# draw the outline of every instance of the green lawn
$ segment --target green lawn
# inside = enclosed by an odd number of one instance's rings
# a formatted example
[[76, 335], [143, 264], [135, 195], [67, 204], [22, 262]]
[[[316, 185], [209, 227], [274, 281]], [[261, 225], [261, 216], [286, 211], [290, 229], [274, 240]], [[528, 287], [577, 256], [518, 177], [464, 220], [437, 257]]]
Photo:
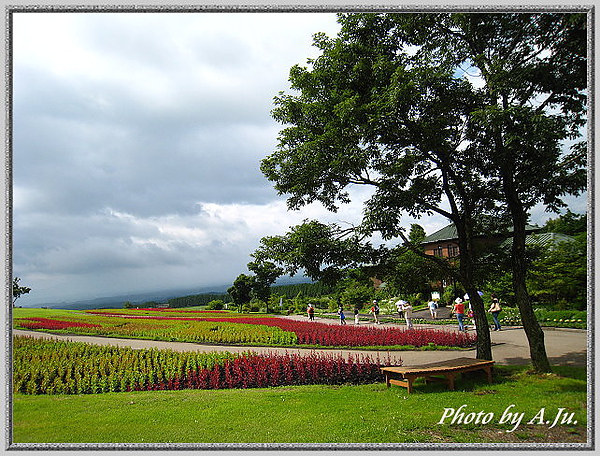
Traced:
[[[386, 388], [384, 383], [356, 386], [302, 386], [241, 390], [199, 390], [108, 393], [89, 395], [30, 396], [16, 393], [13, 398], [13, 443], [299, 443], [508, 442], [586, 442], [586, 383], [585, 368], [556, 367], [553, 375], [533, 375], [523, 367], [496, 367], [495, 383], [490, 385], [480, 376], [469, 377], [458, 381], [458, 391], [450, 392], [441, 384], [426, 385], [418, 380], [415, 393], [408, 395], [405, 389], [397, 387]], [[439, 424], [446, 408], [458, 409], [464, 404], [465, 417], [470, 413], [494, 414], [488, 424], [452, 424], [450, 418]], [[573, 413], [571, 423], [561, 423], [549, 430], [550, 424], [527, 423], [543, 409], [547, 420], [553, 420], [559, 407], [569, 414]], [[513, 404], [511, 411], [525, 414], [522, 423], [512, 433], [513, 423], [499, 424], [503, 412]]]

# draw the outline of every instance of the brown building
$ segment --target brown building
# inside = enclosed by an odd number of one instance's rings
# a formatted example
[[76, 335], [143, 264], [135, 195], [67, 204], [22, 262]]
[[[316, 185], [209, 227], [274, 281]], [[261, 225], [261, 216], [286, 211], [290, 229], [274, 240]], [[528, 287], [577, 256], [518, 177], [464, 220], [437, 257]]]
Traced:
[[[457, 233], [455, 226], [451, 224], [426, 237], [421, 243], [426, 254], [446, 258], [451, 258], [458, 257], [459, 253], [459, 249]], [[485, 235], [476, 236], [475, 243], [478, 247], [494, 246], [506, 241], [506, 239], [511, 237], [510, 234], [499, 234], [491, 236]], [[529, 235], [538, 231], [542, 228], [536, 226], [528, 225], [525, 232]]]

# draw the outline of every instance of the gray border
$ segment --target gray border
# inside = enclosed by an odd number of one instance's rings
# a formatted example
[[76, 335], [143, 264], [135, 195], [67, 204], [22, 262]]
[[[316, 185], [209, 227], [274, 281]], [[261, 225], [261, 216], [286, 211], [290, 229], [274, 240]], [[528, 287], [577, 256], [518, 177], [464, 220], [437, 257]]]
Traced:
[[[595, 93], [595, 7], [591, 5], [558, 5], [449, 5], [389, 5], [381, 4], [365, 5], [297, 5], [291, 4], [229, 5], [209, 4], [171, 5], [85, 5], [80, 4], [18, 5], [5, 5], [5, 84], [4, 99], [6, 122], [4, 127], [5, 141], [5, 188], [3, 194], [5, 206], [4, 237], [5, 269], [3, 275], [5, 282], [5, 361], [3, 365], [7, 403], [4, 450], [127, 450], [151, 450], [155, 451], [176, 450], [324, 450], [328, 451], [361, 450], [505, 450], [595, 450], [595, 389], [594, 384], [595, 370], [593, 357], [595, 353], [595, 339], [592, 334], [595, 321], [595, 311], [594, 306], [595, 262], [595, 194], [594, 149]], [[588, 291], [588, 369], [587, 373], [588, 409], [587, 443], [540, 444], [536, 443], [510, 444], [499, 443], [469, 444], [448, 443], [440, 444], [425, 443], [405, 444], [378, 443], [368, 444], [277, 444], [243, 443], [207, 444], [203, 443], [175, 444], [139, 444], [135, 443], [97, 444], [24, 444], [12, 443], [12, 374], [10, 362], [12, 351], [12, 307], [11, 303], [12, 263], [12, 49], [12, 19], [14, 13], [23, 12], [246, 12], [352, 12], [444, 12], [448, 11], [481, 12], [527, 12], [531, 11], [586, 12], [588, 16], [588, 132]]]

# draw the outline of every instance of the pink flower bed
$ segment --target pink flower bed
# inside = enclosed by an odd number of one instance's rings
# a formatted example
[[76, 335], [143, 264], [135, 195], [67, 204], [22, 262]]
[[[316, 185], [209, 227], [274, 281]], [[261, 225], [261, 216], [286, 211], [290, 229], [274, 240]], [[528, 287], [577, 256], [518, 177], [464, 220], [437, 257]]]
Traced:
[[229, 319], [207, 318], [202, 320], [217, 322], [231, 322], [249, 324], [258, 324], [278, 327], [286, 331], [294, 332], [298, 338], [298, 343], [304, 345], [339, 346], [382, 346], [409, 345], [417, 347], [425, 346], [431, 343], [442, 346], [466, 347], [471, 346], [475, 343], [476, 335], [467, 333], [432, 329], [421, 329], [405, 330], [394, 328], [381, 328], [369, 326], [340, 326], [276, 318], [250, 318]]
[[224, 314], [229, 312], [222, 310], [184, 310], [180, 308], [142, 308], [137, 310], [149, 311], [164, 312], [170, 312], [189, 313], [212, 314]]
[[31, 329], [40, 329], [59, 330], [74, 327], [101, 327], [101, 325], [88, 323], [68, 321], [57, 320], [37, 317], [33, 318], [24, 319], [19, 321], [19, 325], [26, 328]]

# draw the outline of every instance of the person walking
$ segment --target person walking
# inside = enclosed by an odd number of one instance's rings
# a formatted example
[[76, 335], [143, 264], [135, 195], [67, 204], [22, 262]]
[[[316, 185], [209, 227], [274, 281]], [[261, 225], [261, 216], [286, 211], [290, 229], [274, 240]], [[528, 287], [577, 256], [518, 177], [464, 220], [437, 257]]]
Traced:
[[371, 309], [371, 313], [373, 314], [375, 322], [375, 324], [379, 324], [378, 316], [380, 311], [378, 304], [376, 300], [374, 300]]
[[402, 308], [403, 306], [404, 301], [402, 300], [400, 300], [396, 302], [396, 306], [397, 310], [398, 313], [400, 318], [403, 318], [404, 316]]
[[354, 317], [355, 325], [359, 325], [359, 319], [360, 321], [359, 315], [359, 311], [357, 307], [355, 305], [353, 312], [354, 313]]
[[308, 316], [310, 321], [313, 321], [314, 319], [314, 308], [312, 304], [309, 304], [308, 308], [307, 309]]
[[428, 304], [429, 309], [432, 319], [436, 320], [437, 318], [437, 310], [438, 306], [436, 302], [434, 300], [430, 300]]
[[465, 331], [464, 318], [464, 305], [462, 300], [460, 297], [456, 298], [452, 308], [452, 313], [456, 315], [458, 323], [459, 329], [459, 331]]
[[492, 315], [494, 323], [494, 331], [501, 331], [501, 326], [499, 322], [499, 315], [502, 309], [500, 303], [500, 302], [495, 293], [491, 293], [491, 305], [489, 311]]
[[402, 307], [404, 314], [408, 330], [409, 329], [413, 329], [412, 316], [412, 312], [413, 308], [409, 301], [408, 302], [404, 301], [404, 303]]
[[467, 316], [470, 318], [473, 325], [473, 329], [476, 330], [476, 323], [475, 318], [474, 311], [470, 302], [469, 300], [468, 305], [468, 311]]
[[340, 306], [338, 310], [338, 312], [340, 319], [340, 324], [342, 325], [346, 325], [345, 316], [344, 311], [343, 313], [343, 308]]

